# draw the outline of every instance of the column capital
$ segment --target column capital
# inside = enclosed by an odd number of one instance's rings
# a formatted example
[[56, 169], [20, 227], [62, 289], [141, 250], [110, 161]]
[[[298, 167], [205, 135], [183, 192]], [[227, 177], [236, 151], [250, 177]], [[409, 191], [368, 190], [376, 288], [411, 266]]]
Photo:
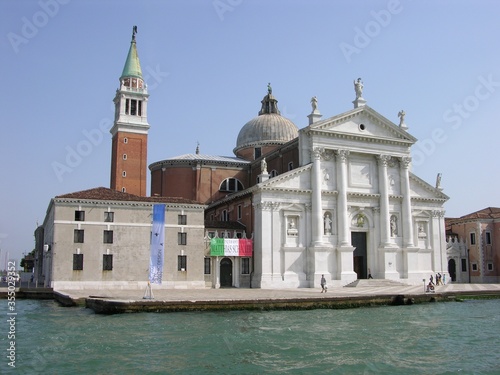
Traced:
[[349, 157], [350, 152], [349, 150], [341, 149], [337, 150], [334, 151], [334, 152], [338, 160], [342, 161], [340, 162], [346, 162], [347, 160], [348, 155]]
[[391, 160], [391, 156], [390, 155], [382, 154], [381, 155], [377, 155], [377, 162], [381, 165], [385, 167], [387, 167], [390, 160]]
[[445, 215], [445, 211], [443, 210], [433, 210], [432, 212], [432, 216], [435, 217], [444, 217]]
[[327, 161], [332, 159], [333, 155], [333, 151], [332, 150], [328, 150], [322, 147], [316, 147], [311, 151], [311, 155], [313, 159], [317, 159], [318, 160], [322, 159]]
[[312, 155], [313, 159], [320, 160], [321, 157], [324, 152], [324, 148], [320, 147], [314, 147], [311, 152], [311, 157]]
[[412, 159], [411, 157], [407, 157], [405, 156], [400, 158], [400, 165], [405, 169], [409, 168], [410, 162], [411, 164]]
[[254, 203], [253, 206], [257, 209], [259, 209], [263, 211], [269, 211], [278, 209], [280, 205], [280, 203], [270, 202], [261, 202], [259, 203]]

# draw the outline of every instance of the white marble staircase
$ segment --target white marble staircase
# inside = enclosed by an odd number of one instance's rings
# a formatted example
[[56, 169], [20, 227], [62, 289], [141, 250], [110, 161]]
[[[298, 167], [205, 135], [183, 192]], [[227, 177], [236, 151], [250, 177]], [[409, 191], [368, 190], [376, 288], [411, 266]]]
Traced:
[[380, 287], [401, 286], [407, 286], [409, 285], [399, 281], [398, 281], [386, 279], [359, 279], [352, 282], [349, 284], [345, 285], [345, 287]]

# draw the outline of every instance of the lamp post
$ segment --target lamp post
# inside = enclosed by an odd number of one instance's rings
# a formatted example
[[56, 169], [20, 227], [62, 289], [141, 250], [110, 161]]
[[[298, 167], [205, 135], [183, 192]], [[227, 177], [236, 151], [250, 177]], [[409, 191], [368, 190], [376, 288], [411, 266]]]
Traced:
[[424, 277], [423, 281], [424, 287], [424, 294], [426, 291], [426, 285], [425, 284], [426, 280]]

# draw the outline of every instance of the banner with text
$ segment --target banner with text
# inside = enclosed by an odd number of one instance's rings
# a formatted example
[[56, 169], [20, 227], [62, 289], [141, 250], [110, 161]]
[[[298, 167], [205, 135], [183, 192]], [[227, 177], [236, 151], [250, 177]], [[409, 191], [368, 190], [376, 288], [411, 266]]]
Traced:
[[151, 237], [150, 260], [150, 270], [149, 279], [152, 284], [162, 284], [162, 278], [164, 262], [164, 250], [165, 232], [164, 228], [165, 222], [165, 204], [155, 204], [153, 207], [153, 220]]

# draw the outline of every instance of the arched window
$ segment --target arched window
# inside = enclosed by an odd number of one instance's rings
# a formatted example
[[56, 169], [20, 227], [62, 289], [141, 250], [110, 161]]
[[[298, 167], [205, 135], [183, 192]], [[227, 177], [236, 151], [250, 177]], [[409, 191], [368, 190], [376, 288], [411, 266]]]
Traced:
[[275, 170], [272, 170], [270, 174], [271, 179], [272, 177], [276, 177], [278, 174], [279, 173]]
[[227, 178], [221, 183], [219, 191], [224, 192], [236, 192], [244, 190], [242, 183], [238, 180], [234, 178]]

